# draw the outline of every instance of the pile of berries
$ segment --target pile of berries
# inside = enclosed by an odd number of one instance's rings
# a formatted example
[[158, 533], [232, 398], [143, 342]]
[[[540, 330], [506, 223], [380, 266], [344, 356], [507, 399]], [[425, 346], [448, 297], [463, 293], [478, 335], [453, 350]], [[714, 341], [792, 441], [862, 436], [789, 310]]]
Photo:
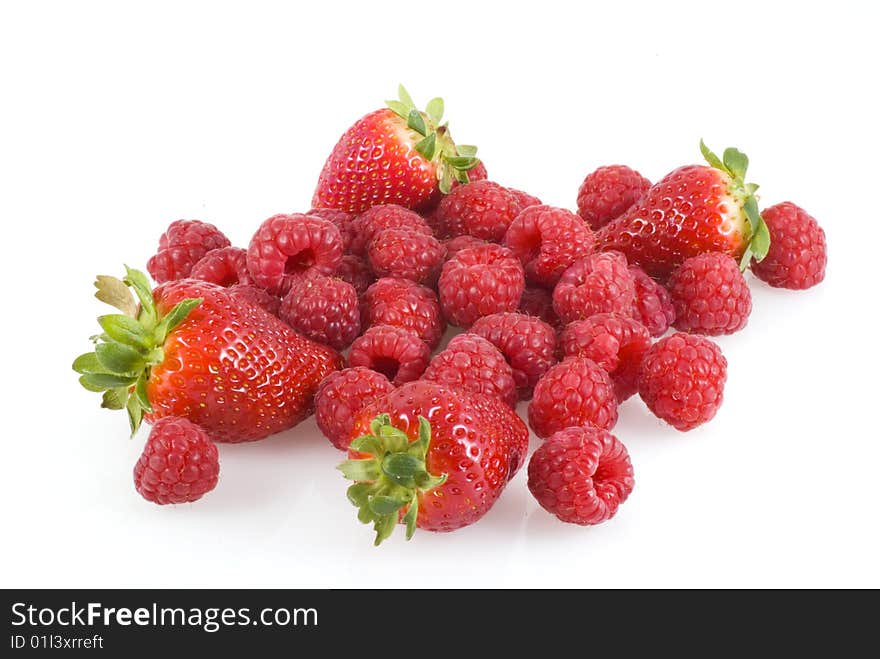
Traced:
[[[87, 388], [104, 392], [105, 407], [125, 407], [137, 423], [144, 415], [154, 426], [134, 473], [137, 491], [154, 503], [193, 502], [215, 486], [219, 467], [215, 441], [251, 441], [289, 427], [314, 410], [318, 428], [336, 448], [349, 454], [339, 468], [352, 482], [347, 496], [359, 509], [358, 519], [375, 525], [377, 545], [401, 522], [410, 537], [416, 528], [448, 532], [475, 522], [488, 511], [518, 469], [528, 462], [528, 488], [542, 507], [563, 521], [588, 526], [611, 519], [634, 488], [633, 468], [626, 447], [613, 433], [621, 403], [637, 394], [657, 417], [682, 432], [711, 421], [722, 404], [728, 364], [718, 345], [707, 337], [731, 334], [745, 328], [753, 305], [744, 269], [771, 286], [803, 290], [823, 281], [826, 261], [825, 236], [815, 219], [789, 201], [758, 211], [755, 185], [744, 182], [748, 159], [734, 148], [719, 157], [701, 145], [707, 164], [680, 167], [655, 184], [625, 165], [602, 167], [587, 176], [577, 194], [577, 212], [542, 204], [538, 198], [491, 181], [474, 147], [455, 146], [442, 120], [442, 103], [436, 98], [420, 113], [402, 88], [399, 100], [361, 119], [344, 134], [322, 170], [310, 211], [271, 216], [258, 226], [247, 247], [235, 247], [214, 225], [183, 219], [168, 226], [146, 268], [158, 284], [153, 310], [135, 270], [121, 282], [99, 281], [99, 297], [112, 303], [121, 286], [133, 286], [142, 306], [112, 328], [99, 345], [74, 363]], [[543, 442], [528, 461], [529, 427]], [[516, 413], [517, 401], [527, 401], [527, 422]], [[158, 344], [163, 362], [150, 361]]]

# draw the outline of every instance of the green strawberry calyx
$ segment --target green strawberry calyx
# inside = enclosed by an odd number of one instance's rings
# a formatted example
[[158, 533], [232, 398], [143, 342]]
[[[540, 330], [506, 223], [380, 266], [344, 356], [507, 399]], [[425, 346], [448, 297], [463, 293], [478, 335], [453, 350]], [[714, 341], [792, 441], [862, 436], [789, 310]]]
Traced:
[[758, 209], [758, 196], [755, 194], [759, 186], [756, 184], [744, 182], [749, 163], [748, 156], [734, 147], [726, 148], [721, 159], [705, 145], [704, 140], [700, 140], [700, 149], [704, 158], [711, 166], [724, 172], [731, 178], [733, 187], [744, 199], [743, 210], [749, 225], [748, 241], [740, 262], [740, 268], [744, 271], [748, 266], [752, 258], [759, 262], [765, 258], [769, 250], [771, 240], [769, 230]]
[[394, 113], [404, 120], [409, 128], [417, 133], [420, 138], [414, 148], [429, 162], [438, 162], [437, 176], [439, 189], [444, 195], [450, 191], [453, 180], [463, 183], [469, 183], [468, 172], [480, 163], [476, 155], [478, 147], [470, 145], [456, 145], [449, 134], [448, 123], [441, 123], [444, 112], [444, 102], [442, 98], [434, 98], [429, 101], [424, 112], [420, 111], [403, 85], [398, 86], [398, 100], [389, 100], [385, 103]]
[[437, 476], [430, 473], [425, 463], [431, 440], [431, 426], [426, 418], [419, 416], [418, 440], [411, 442], [405, 432], [391, 425], [390, 414], [380, 414], [371, 421], [369, 434], [357, 437], [350, 444], [349, 449], [372, 456], [364, 459], [347, 459], [337, 467], [347, 479], [355, 481], [347, 490], [347, 498], [358, 510], [358, 519], [363, 523], [373, 523], [376, 534], [374, 544], [378, 546], [391, 535], [401, 516], [406, 528], [406, 539], [411, 539], [415, 531], [419, 505], [419, 495], [426, 493], [443, 484], [447, 478], [446, 474]]
[[90, 338], [95, 345], [94, 350], [81, 355], [73, 361], [73, 370], [80, 374], [79, 382], [85, 389], [102, 394], [101, 407], [114, 410], [127, 409], [132, 437], [136, 433], [145, 414], [153, 411], [147, 392], [150, 369], [164, 360], [163, 346], [168, 335], [202, 302], [202, 298], [182, 300], [166, 314], [160, 315], [156, 307], [149, 281], [144, 273], [126, 266], [126, 274], [123, 279], [102, 275], [97, 276], [95, 297], [123, 313], [99, 316], [98, 320], [103, 332]]

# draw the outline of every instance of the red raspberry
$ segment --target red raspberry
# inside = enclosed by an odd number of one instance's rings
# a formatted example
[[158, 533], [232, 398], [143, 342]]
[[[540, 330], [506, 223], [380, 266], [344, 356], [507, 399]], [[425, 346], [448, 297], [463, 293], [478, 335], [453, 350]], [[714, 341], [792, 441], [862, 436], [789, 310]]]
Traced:
[[628, 270], [625, 258], [617, 252], [606, 252], [579, 259], [564, 272], [553, 292], [553, 306], [560, 319], [566, 324], [581, 319], [585, 319], [597, 313], [617, 313], [621, 315], [630, 315], [635, 301], [635, 286], [632, 276]]
[[254, 283], [274, 294], [286, 294], [295, 275], [312, 270], [320, 274], [330, 275], [337, 269], [342, 257], [342, 241], [339, 231], [334, 224], [319, 217], [301, 214], [276, 215], [264, 221], [253, 237], [248, 248], [247, 264]]
[[347, 254], [350, 250], [352, 239], [352, 223], [355, 216], [339, 209], [323, 208], [313, 208], [306, 213], [307, 215], [316, 216], [333, 223], [339, 231], [342, 240], [343, 252]]
[[421, 211], [421, 216], [426, 224], [430, 229], [433, 235], [437, 238], [443, 240], [449, 238], [448, 233], [439, 216], [439, 205], [432, 208]]
[[824, 279], [827, 260], [827, 250], [825, 233], [816, 220], [805, 211], [791, 202], [784, 202], [763, 210], [762, 216], [770, 232], [771, 242], [768, 254], [760, 263], [752, 260], [751, 267], [754, 274], [760, 279], [772, 286], [790, 289], [806, 289], [816, 285]]
[[626, 448], [615, 436], [605, 430], [588, 427], [571, 427], [556, 433], [537, 449], [530, 460], [528, 471], [528, 488], [541, 506], [564, 522], [582, 525], [595, 525], [612, 518], [634, 488], [633, 468]]
[[483, 180], [462, 185], [454, 189], [441, 201], [437, 211], [437, 221], [442, 225], [449, 236], [469, 235], [493, 242], [501, 241], [508, 227], [521, 209], [516, 197], [505, 188], [497, 183]]
[[554, 286], [564, 271], [578, 259], [594, 252], [594, 237], [591, 231], [578, 216], [564, 209], [543, 205], [529, 207], [519, 214], [510, 226], [504, 238], [504, 244], [517, 256], [524, 266], [529, 283], [550, 287]]
[[315, 416], [318, 427], [336, 448], [344, 451], [348, 449], [356, 416], [365, 406], [394, 389], [394, 387], [383, 374], [364, 367], [354, 367], [331, 373], [320, 383], [315, 396]]
[[520, 190], [512, 188], [507, 188], [508, 192], [517, 200], [521, 210], [523, 210], [531, 206], [538, 205], [542, 205], [542, 201], [540, 199]]
[[221, 286], [228, 287], [238, 284], [252, 284], [252, 280], [247, 269], [247, 253], [244, 249], [232, 246], [213, 250], [208, 253], [193, 266], [189, 277], [217, 284]]
[[491, 343], [480, 336], [467, 333], [455, 336], [444, 350], [433, 357], [423, 375], [422, 379], [471, 392], [494, 396], [511, 407], [515, 406], [517, 398], [513, 371], [500, 351]]
[[176, 417], [164, 417], [154, 423], [143, 451], [134, 468], [135, 489], [147, 500], [160, 505], [194, 502], [216, 487], [219, 473], [218, 450], [205, 431], [199, 426], [184, 418]]
[[727, 370], [727, 362], [717, 345], [704, 337], [682, 333], [676, 333], [657, 342], [648, 352], [643, 361], [639, 382], [639, 394], [655, 415], [682, 431], [688, 431], [712, 419], [721, 405]]
[[381, 231], [388, 229], [407, 229], [427, 235], [432, 235], [431, 229], [424, 219], [414, 211], [394, 204], [388, 204], [373, 207], [356, 217], [351, 226], [352, 234], [351, 252], [358, 255], [366, 255], [366, 251], [375, 236]]
[[430, 350], [425, 342], [408, 330], [387, 325], [379, 325], [369, 329], [352, 343], [347, 362], [350, 367], [361, 366], [371, 369], [384, 375], [396, 386], [418, 379], [423, 374], [430, 358]]
[[345, 281], [354, 286], [359, 298], [365, 294], [370, 285], [376, 281], [376, 279], [367, 263], [363, 258], [352, 254], [348, 254], [343, 256], [337, 269], [334, 276]]
[[360, 333], [361, 326], [357, 293], [352, 285], [337, 278], [315, 274], [304, 276], [294, 282], [286, 296], [282, 299], [278, 315], [288, 325], [312, 340], [328, 345], [337, 350], [342, 350], [348, 347]]
[[230, 246], [230, 240], [213, 225], [196, 220], [178, 220], [171, 224], [159, 240], [159, 248], [156, 254], [149, 259], [147, 266], [148, 271], [157, 284], [189, 277], [194, 265], [204, 256], [212, 250]]
[[369, 287], [364, 295], [361, 307], [362, 329], [380, 325], [389, 325], [401, 328], [411, 332], [427, 344], [433, 350], [440, 341], [446, 326], [437, 297], [433, 290], [405, 279], [381, 278]]
[[529, 424], [537, 436], [545, 438], [569, 426], [594, 426], [610, 430], [618, 420], [618, 405], [612, 382], [605, 370], [589, 359], [568, 358], [548, 370], [535, 386], [532, 400], [528, 407]]
[[435, 237], [407, 229], [385, 229], [378, 233], [368, 247], [368, 258], [371, 269], [379, 277], [389, 276], [409, 279], [418, 283], [424, 283], [436, 280], [445, 257], [445, 248]]
[[526, 286], [522, 296], [518, 310], [521, 313], [539, 318], [554, 328], [559, 330], [561, 323], [553, 308], [552, 301], [552, 293], [544, 288], [536, 287]]
[[752, 308], [750, 291], [736, 261], [723, 253], [709, 252], [685, 260], [671, 275], [667, 284], [669, 293], [674, 306], [676, 319], [673, 325], [679, 330], [708, 335], [732, 334], [745, 326]]
[[263, 289], [256, 286], [245, 284], [235, 284], [229, 288], [230, 293], [239, 300], [243, 300], [260, 307], [272, 315], [277, 316], [278, 314], [281, 300], [276, 296], [272, 295]]
[[638, 391], [638, 378], [642, 360], [651, 345], [651, 338], [646, 328], [634, 319], [616, 314], [596, 314], [586, 320], [576, 321], [568, 325], [561, 334], [560, 341], [564, 355], [568, 357], [577, 357], [590, 359], [607, 371], [613, 381], [618, 402], [623, 402]]
[[651, 186], [650, 181], [634, 170], [624, 165], [614, 165], [601, 167], [586, 177], [579, 189], [577, 198], [578, 214], [592, 229], [597, 230], [612, 220], [620, 216], [641, 199]]
[[518, 313], [513, 312], [493, 314], [479, 319], [471, 327], [470, 332], [486, 339], [500, 351], [511, 367], [520, 399], [530, 399], [535, 383], [556, 363], [556, 332], [550, 325], [538, 318]]
[[446, 261], [452, 258], [463, 250], [481, 246], [487, 244], [487, 241], [468, 235], [463, 235], [444, 240], [444, 245], [446, 249]]
[[525, 464], [529, 448], [529, 430], [514, 410], [496, 397], [477, 393], [470, 393], [471, 401], [477, 409], [480, 417], [486, 420], [489, 427], [497, 428], [510, 448], [510, 464], [508, 476], [508, 480], [512, 479], [521, 467]]
[[444, 264], [438, 284], [440, 302], [445, 316], [450, 323], [467, 328], [480, 317], [503, 311], [513, 311], [517, 309], [524, 289], [524, 273], [521, 265], [510, 251], [498, 245], [489, 244], [479, 247], [463, 250]]
[[631, 315], [642, 322], [652, 336], [657, 337], [661, 336], [665, 333], [675, 320], [675, 310], [668, 292], [664, 286], [650, 277], [640, 266], [632, 264], [628, 267], [630, 274], [633, 278], [635, 286], [635, 301]]

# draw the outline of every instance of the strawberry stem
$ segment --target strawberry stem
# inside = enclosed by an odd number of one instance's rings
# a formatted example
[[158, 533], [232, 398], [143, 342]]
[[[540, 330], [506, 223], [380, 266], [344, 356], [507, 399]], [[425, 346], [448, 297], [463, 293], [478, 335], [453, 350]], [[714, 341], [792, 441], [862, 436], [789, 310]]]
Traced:
[[446, 481], [446, 474], [435, 476], [428, 471], [426, 461], [431, 439], [431, 428], [427, 419], [419, 416], [418, 440], [411, 442], [405, 433], [391, 424], [390, 414], [384, 413], [374, 418], [370, 425], [370, 433], [356, 438], [351, 443], [350, 450], [370, 455], [366, 458], [345, 460], [337, 467], [347, 479], [355, 481], [347, 490], [347, 498], [358, 510], [358, 519], [363, 523], [372, 523], [376, 534], [374, 544], [378, 546], [391, 535], [399, 520], [406, 524], [406, 539], [410, 540], [416, 529], [419, 495], [429, 492]]
[[[124, 312], [120, 314], [103, 315], [97, 319], [104, 332], [94, 337], [95, 346], [93, 351], [82, 354], [74, 360], [72, 367], [80, 376], [80, 384], [87, 390], [102, 394], [101, 407], [113, 410], [127, 409], [132, 438], [139, 427], [145, 414], [153, 411], [147, 392], [150, 369], [164, 360], [163, 345], [167, 337], [203, 300], [188, 298], [179, 303], [163, 316], [158, 313], [149, 281], [144, 273], [126, 266], [126, 276], [122, 279], [101, 275], [96, 278], [96, 298]], [[140, 304], [135, 304], [132, 289]]]

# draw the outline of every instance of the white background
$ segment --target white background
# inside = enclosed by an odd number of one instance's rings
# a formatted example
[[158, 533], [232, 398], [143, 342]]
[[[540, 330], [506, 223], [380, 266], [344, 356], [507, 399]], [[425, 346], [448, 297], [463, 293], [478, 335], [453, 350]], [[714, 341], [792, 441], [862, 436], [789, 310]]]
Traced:
[[[0, 206], [3, 230], [3, 335], [0, 586], [484, 586], [677, 587], [742, 586], [880, 586], [877, 476], [880, 459], [877, 314], [878, 48], [872, 3], [555, 3], [536, 3], [240, 3], [54, 3], [5, 3], [0, 11]], [[716, 149], [735, 144], [751, 156], [750, 179], [762, 184], [763, 206], [791, 199], [818, 217], [828, 234], [830, 261], [826, 282], [809, 292], [784, 292], [754, 284], [754, 312], [744, 332], [719, 340], [731, 365], [724, 404], [714, 422], [685, 435], [660, 425], [636, 398], [623, 405], [616, 433], [631, 450], [637, 487], [613, 521], [591, 529], [562, 524], [536, 506], [520, 473], [482, 522], [453, 534], [419, 533], [409, 545], [399, 535], [378, 550], [344, 498], [345, 482], [333, 468], [341, 456], [318, 434], [313, 421], [254, 445], [222, 446], [219, 488], [196, 504], [172, 508], [149, 505], [133, 491], [131, 472], [146, 435], [128, 441], [124, 414], [99, 410], [97, 396], [79, 389], [69, 362], [86, 348], [102, 306], [90, 296], [95, 273], [119, 274], [123, 262], [143, 267], [165, 225], [179, 217], [214, 221], [241, 246], [261, 221], [274, 213], [307, 209], [320, 166], [343, 129], [392, 95], [401, 80], [420, 103], [444, 95], [454, 136], [479, 145], [492, 179], [527, 190], [551, 204], [572, 207], [581, 178], [599, 165], [623, 161], [656, 180], [674, 167], [697, 161], [700, 136]]]

